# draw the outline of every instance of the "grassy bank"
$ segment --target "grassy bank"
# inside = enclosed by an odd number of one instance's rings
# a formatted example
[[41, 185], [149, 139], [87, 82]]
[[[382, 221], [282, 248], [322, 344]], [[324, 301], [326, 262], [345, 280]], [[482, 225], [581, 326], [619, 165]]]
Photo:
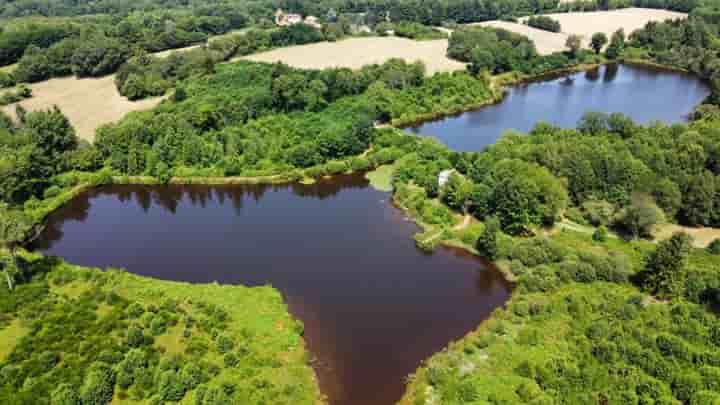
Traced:
[[11, 295], [4, 291], [0, 296], [0, 344], [3, 348], [0, 366], [4, 379], [0, 389], [0, 403], [41, 404], [79, 396], [84, 403], [103, 403], [108, 397], [123, 403], [157, 403], [178, 401], [197, 404], [232, 403], [318, 404], [322, 398], [302, 340], [302, 325], [291, 318], [279, 292], [269, 287], [250, 288], [239, 286], [202, 285], [161, 281], [132, 275], [118, 270], [103, 271], [70, 265], [58, 259], [29, 255], [24, 257], [24, 280]]

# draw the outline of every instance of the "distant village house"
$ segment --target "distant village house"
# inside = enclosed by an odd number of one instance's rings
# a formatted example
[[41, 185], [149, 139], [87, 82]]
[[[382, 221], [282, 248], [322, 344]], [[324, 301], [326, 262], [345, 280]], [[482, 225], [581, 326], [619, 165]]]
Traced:
[[452, 175], [457, 172], [453, 169], [447, 169], [449, 170], [444, 170], [439, 173], [438, 178], [438, 183], [439, 187], [441, 187], [445, 185], [449, 180], [451, 175]]
[[322, 27], [317, 17], [313, 16], [307, 16], [304, 20], [300, 14], [289, 13], [285, 13], [282, 9], [278, 9], [275, 14], [275, 25], [282, 27], [289, 26], [301, 23], [314, 27], [314, 28], [321, 29]]

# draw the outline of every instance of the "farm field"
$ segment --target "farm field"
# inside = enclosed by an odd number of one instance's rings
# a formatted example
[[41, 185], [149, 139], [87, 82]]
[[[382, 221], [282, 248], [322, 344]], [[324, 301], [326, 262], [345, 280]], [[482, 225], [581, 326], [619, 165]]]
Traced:
[[562, 32], [568, 34], [577, 34], [588, 38], [597, 32], [605, 32], [608, 36], [618, 29], [623, 28], [627, 35], [636, 30], [642, 27], [651, 21], [664, 21], [670, 19], [686, 18], [688, 14], [671, 11], [658, 9], [634, 8], [623, 9], [608, 11], [563, 13], [551, 14], [546, 15], [559, 21], [561, 25]]
[[[80, 138], [90, 141], [94, 140], [95, 130], [101, 125], [119, 120], [128, 112], [152, 108], [159, 103], [162, 98], [152, 98], [134, 102], [130, 101], [118, 93], [114, 83], [114, 75], [98, 78], [86, 78], [80, 79], [73, 77], [58, 78], [30, 85], [33, 91], [33, 97], [18, 103], [29, 111], [49, 109], [56, 105], [70, 120]], [[2, 110], [13, 115], [17, 104], [12, 104], [1, 108]]]
[[604, 32], [609, 36], [621, 27], [627, 35], [651, 21], [663, 21], [669, 19], [687, 18], [687, 14], [665, 10], [637, 8], [624, 9], [608, 11], [560, 13], [546, 15], [560, 22], [563, 32], [555, 33], [530, 27], [522, 24], [502, 21], [491, 21], [473, 24], [477, 25], [501, 28], [527, 36], [534, 41], [539, 53], [546, 54], [564, 50], [567, 37], [572, 34], [580, 35], [583, 39], [583, 46], [588, 46], [590, 38], [595, 32]]
[[426, 66], [428, 76], [440, 72], [464, 69], [464, 64], [445, 57], [448, 40], [415, 41], [403, 38], [391, 37], [369, 37], [367, 38], [354, 38], [336, 42], [326, 42], [283, 48], [245, 57], [241, 59], [268, 63], [282, 62], [297, 68], [316, 69], [321, 69], [333, 67], [344, 67], [356, 69], [369, 64], [380, 64], [391, 58], [400, 58], [409, 62], [422, 61]]

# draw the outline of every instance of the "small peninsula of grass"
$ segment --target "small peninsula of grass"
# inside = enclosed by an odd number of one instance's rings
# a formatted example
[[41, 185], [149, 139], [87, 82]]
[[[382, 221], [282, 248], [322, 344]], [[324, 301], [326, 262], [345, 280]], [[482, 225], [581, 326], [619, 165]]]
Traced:
[[380, 191], [389, 192], [393, 190], [392, 183], [392, 179], [393, 165], [382, 165], [372, 171], [366, 173], [365, 176], [369, 181], [371, 186], [376, 189]]

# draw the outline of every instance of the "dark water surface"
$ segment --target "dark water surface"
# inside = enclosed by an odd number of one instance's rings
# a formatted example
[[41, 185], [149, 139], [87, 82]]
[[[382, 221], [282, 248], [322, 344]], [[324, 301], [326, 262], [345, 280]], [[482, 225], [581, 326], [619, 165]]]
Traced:
[[33, 247], [80, 265], [123, 267], [136, 274], [170, 280], [257, 285], [270, 284], [282, 291], [292, 314], [304, 322], [307, 343], [315, 361], [322, 390], [335, 405], [390, 405], [401, 397], [405, 377], [416, 369], [421, 361], [471, 330], [509, 297], [511, 287], [496, 270], [464, 252], [444, 248], [427, 255], [415, 247], [412, 235], [418, 229], [388, 202], [389, 194], [373, 190], [361, 175], [341, 176], [312, 185], [250, 186], [113, 186], [86, 192], [49, 217], [49, 225]]
[[444, 119], [425, 123], [408, 129], [417, 134], [435, 136], [452, 149], [463, 151], [478, 151], [495, 142], [505, 130], [511, 129], [527, 133], [539, 120], [573, 129], [585, 111], [622, 112], [641, 124], [656, 120], [672, 123], [685, 121], [688, 115], [709, 93], [709, 88], [705, 83], [693, 76], [660, 70], [635, 67], [628, 65], [608, 65], [586, 72], [577, 73], [547, 81], [525, 84], [509, 88], [505, 99], [497, 104]]

